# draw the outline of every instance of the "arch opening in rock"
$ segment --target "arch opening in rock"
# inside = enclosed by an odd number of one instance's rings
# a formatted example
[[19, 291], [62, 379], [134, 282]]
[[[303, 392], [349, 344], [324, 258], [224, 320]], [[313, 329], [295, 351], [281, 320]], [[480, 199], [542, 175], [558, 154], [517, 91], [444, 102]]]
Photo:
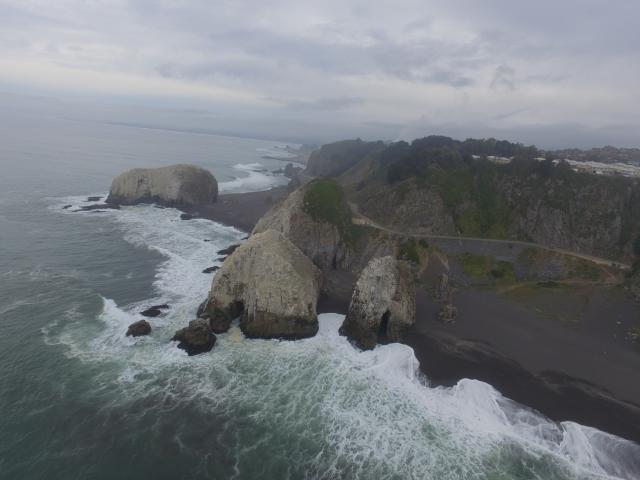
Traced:
[[384, 341], [387, 339], [390, 316], [390, 313], [388, 309], [383, 315], [378, 329], [378, 342]]

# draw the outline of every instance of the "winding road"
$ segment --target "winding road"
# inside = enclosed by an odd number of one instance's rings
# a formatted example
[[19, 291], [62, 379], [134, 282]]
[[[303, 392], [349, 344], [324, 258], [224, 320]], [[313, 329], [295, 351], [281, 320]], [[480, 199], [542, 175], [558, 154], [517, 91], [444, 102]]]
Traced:
[[352, 212], [352, 220], [354, 224], [363, 225], [393, 234], [408, 237], [423, 239], [436, 239], [453, 240], [463, 242], [480, 242], [518, 245], [542, 249], [557, 253], [592, 262], [601, 266], [610, 267], [625, 271], [631, 270], [631, 266], [627, 264], [595, 256], [530, 242], [515, 240], [508, 240], [474, 237], [451, 236], [431, 234], [419, 234], [409, 233], [389, 228], [378, 223], [361, 213], [355, 203], [349, 201], [349, 205]]

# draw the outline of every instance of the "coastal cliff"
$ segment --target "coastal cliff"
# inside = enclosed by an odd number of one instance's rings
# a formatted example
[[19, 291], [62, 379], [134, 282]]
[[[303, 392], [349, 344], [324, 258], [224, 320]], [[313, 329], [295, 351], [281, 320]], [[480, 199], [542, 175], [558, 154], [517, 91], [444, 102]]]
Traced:
[[[574, 172], [569, 165], [561, 161], [545, 160], [535, 148], [492, 139], [458, 141], [445, 137], [428, 137], [411, 142], [398, 142], [364, 151], [358, 160], [350, 143], [340, 142], [322, 148], [332, 154], [315, 155], [313, 171], [331, 177], [344, 186], [350, 200], [357, 204], [361, 213], [388, 227], [409, 233], [521, 240], [617, 260], [630, 261], [635, 255], [633, 244], [640, 236], [640, 210], [634, 207], [640, 203], [640, 181], [636, 179]], [[341, 158], [343, 169], [335, 165]]]
[[124, 172], [113, 180], [106, 203], [114, 205], [131, 205], [141, 203], [156, 203], [167, 206], [176, 207], [190, 207], [205, 206], [216, 202], [218, 194], [218, 184], [213, 174], [207, 170], [193, 165], [179, 164], [160, 168], [134, 169]]

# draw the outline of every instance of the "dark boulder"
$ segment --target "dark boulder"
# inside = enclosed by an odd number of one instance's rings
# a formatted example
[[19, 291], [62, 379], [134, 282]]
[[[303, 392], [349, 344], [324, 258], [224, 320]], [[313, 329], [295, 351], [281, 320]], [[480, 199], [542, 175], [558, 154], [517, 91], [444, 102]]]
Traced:
[[167, 304], [163, 304], [161, 305], [155, 305], [141, 312], [141, 315], [148, 317], [156, 317], [160, 315], [164, 309], [169, 309], [169, 305]]
[[212, 266], [203, 270], [202, 273], [207, 274], [212, 273], [216, 271], [221, 267], [217, 266]]
[[178, 341], [178, 348], [185, 350], [191, 356], [210, 351], [216, 343], [216, 337], [212, 331], [208, 320], [200, 318], [190, 321], [189, 326], [177, 331], [172, 339], [174, 341]]
[[99, 201], [104, 197], [100, 196], [89, 196], [86, 201], [89, 202], [95, 202]]
[[64, 206], [63, 205], [62, 209], [66, 209], [65, 210], [70, 208], [73, 206], [70, 204], [68, 204]]
[[126, 336], [131, 336], [135, 337], [147, 335], [151, 333], [151, 325], [145, 320], [140, 320], [130, 324], [126, 333]]
[[440, 321], [446, 324], [452, 323], [456, 320], [458, 312], [456, 307], [451, 303], [444, 303], [438, 315]]
[[222, 255], [227, 256], [233, 253], [240, 245], [239, 244], [235, 244], [223, 249], [222, 249], [218, 251], [217, 252], [218, 255]]
[[183, 213], [180, 215], [180, 219], [183, 220], [189, 220], [193, 219], [193, 215], [187, 213]]

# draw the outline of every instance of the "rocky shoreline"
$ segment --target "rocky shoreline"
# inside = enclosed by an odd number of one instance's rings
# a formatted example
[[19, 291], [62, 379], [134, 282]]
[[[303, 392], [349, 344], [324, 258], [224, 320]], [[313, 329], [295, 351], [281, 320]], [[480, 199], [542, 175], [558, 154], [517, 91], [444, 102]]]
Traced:
[[[350, 208], [340, 186], [331, 180], [318, 180], [291, 193], [291, 188], [282, 187], [260, 192], [220, 195], [216, 202], [176, 202], [172, 196], [170, 203], [184, 211], [183, 218], [201, 217], [251, 232], [247, 242], [228, 251], [228, 257], [214, 277], [210, 295], [197, 311], [197, 318], [173, 337], [191, 355], [213, 349], [217, 334], [227, 331], [232, 319], [241, 316], [240, 327], [248, 337], [293, 339], [313, 336], [317, 330], [317, 313], [332, 312], [347, 315], [340, 332], [364, 349], [389, 341], [402, 341], [412, 347], [424, 373], [434, 385], [452, 385], [464, 377], [487, 382], [513, 400], [537, 410], [555, 421], [572, 421], [594, 427], [640, 443], [640, 386], [630, 380], [640, 369], [640, 356], [625, 343], [608, 341], [619, 333], [612, 329], [611, 316], [623, 310], [626, 317], [640, 315], [640, 309], [631, 299], [601, 295], [599, 304], [589, 304], [579, 313], [589, 321], [587, 329], [549, 320], [534, 302], [512, 302], [478, 284], [459, 282], [454, 306], [452, 289], [447, 272], [464, 277], [455, 257], [442, 259], [438, 250], [404, 237], [354, 225]], [[151, 330], [148, 324], [133, 325], [129, 335], [145, 335]], [[562, 309], [562, 301], [546, 305], [549, 310]], [[141, 192], [147, 201], [150, 194], [146, 188]], [[211, 199], [210, 188], [205, 187], [205, 196]], [[563, 291], [564, 300], [575, 293]]]
[[[516, 307], [511, 303], [500, 303], [501, 317], [496, 319], [491, 299], [481, 292], [475, 297], [456, 297], [456, 304], [466, 322], [459, 321], [449, 326], [437, 320], [439, 307], [425, 290], [418, 289], [416, 293], [416, 322], [407, 332], [404, 342], [413, 348], [421, 369], [434, 385], [449, 386], [464, 378], [472, 378], [487, 382], [511, 399], [537, 410], [555, 421], [572, 421], [606, 431], [640, 443], [640, 391], [636, 391], [633, 381], [626, 382], [618, 389], [602, 385], [602, 381], [593, 375], [594, 365], [599, 362], [590, 349], [580, 347], [588, 341], [600, 341], [604, 332], [596, 328], [576, 338], [566, 325], [550, 322], [533, 307]], [[200, 216], [250, 232], [260, 218], [279, 200], [289, 194], [284, 186], [269, 191], [240, 194], [220, 195], [219, 205], [200, 210]], [[324, 277], [324, 286], [317, 305], [318, 313], [330, 312], [347, 314], [357, 275], [345, 270], [335, 270]], [[540, 331], [540, 324], [559, 335], [544, 346], [557, 352], [553, 369], [536, 369], [528, 359], [545, 353], [538, 342], [530, 340]], [[622, 346], [608, 345], [609, 350], [606, 368], [622, 368], [637, 372], [640, 368], [640, 355]], [[640, 313], [640, 308], [630, 299], [622, 306], [618, 298], [597, 309], [609, 308], [610, 312], [633, 309]], [[517, 323], [524, 309], [530, 314], [529, 322]], [[508, 320], [516, 324], [510, 329], [503, 329], [500, 323]], [[468, 312], [472, 312], [474, 328], [465, 327], [471, 320]], [[625, 364], [615, 364], [621, 355], [625, 357]], [[584, 366], [575, 376], [575, 364]], [[483, 336], [479, 338], [475, 330], [483, 331]], [[503, 345], [512, 346], [507, 354]], [[498, 343], [489, 340], [499, 339]]]

